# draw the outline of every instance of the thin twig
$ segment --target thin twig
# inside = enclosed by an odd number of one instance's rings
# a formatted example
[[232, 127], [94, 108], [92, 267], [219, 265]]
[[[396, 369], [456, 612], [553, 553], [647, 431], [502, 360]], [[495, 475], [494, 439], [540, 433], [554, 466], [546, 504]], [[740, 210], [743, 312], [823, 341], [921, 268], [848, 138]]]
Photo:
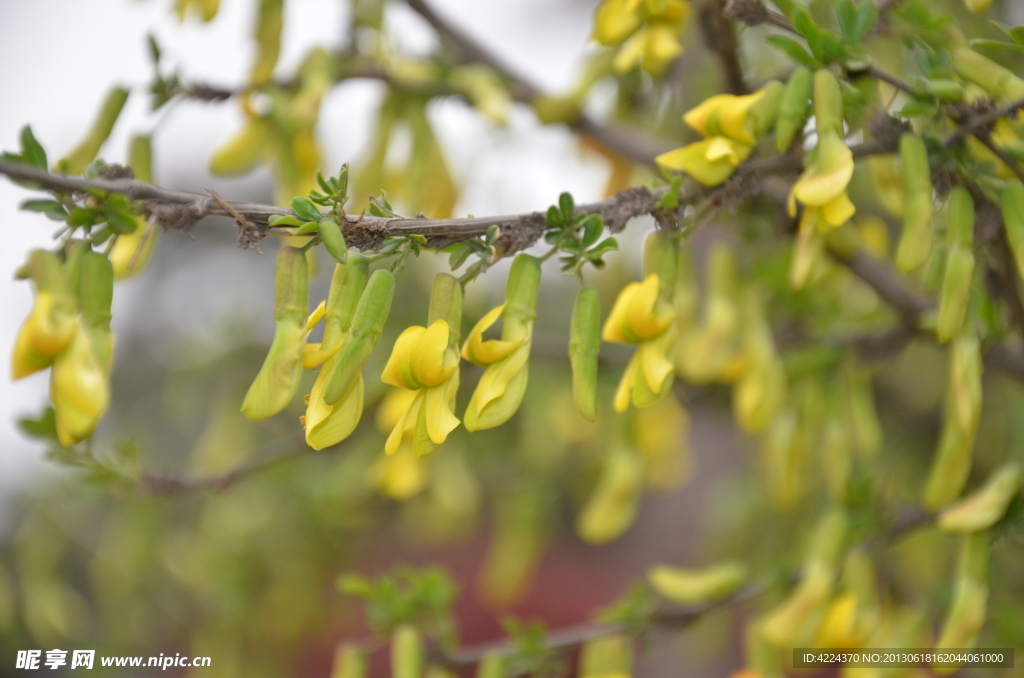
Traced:
[[959, 122], [958, 127], [944, 140], [944, 145], [947, 149], [967, 134], [975, 134], [975, 131], [987, 128], [999, 119], [1009, 117], [1024, 107], [1024, 97], [1006, 104], [986, 113], [975, 115]]

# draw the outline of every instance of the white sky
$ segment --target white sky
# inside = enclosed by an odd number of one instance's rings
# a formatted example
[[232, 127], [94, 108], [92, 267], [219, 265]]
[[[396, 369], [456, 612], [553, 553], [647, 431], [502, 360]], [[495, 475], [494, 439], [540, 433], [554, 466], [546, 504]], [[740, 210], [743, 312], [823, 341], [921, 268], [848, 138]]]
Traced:
[[[210, 24], [179, 24], [171, 17], [171, 0], [37, 0], [0, 4], [0, 148], [16, 150], [20, 127], [29, 122], [54, 161], [70, 149], [84, 132], [108, 87], [116, 83], [134, 88], [126, 109], [102, 155], [110, 161], [122, 161], [129, 134], [146, 131], [153, 123], [144, 89], [151, 71], [144, 38], [150, 30], [157, 36], [168, 62], [179, 64], [183, 73], [212, 84], [230, 85], [242, 82], [251, 58], [250, 34], [256, 0], [222, 0], [220, 15]], [[460, 103], [446, 102], [431, 111], [448, 151], [450, 164], [464, 191], [457, 213], [498, 214], [545, 208], [565, 189], [582, 201], [598, 198], [607, 170], [581, 154], [568, 131], [538, 127], [529, 111], [517, 110], [508, 129], [494, 129]], [[585, 49], [593, 1], [553, 2], [549, 0], [434, 0], [437, 9], [477, 35], [524, 74], [548, 89], [568, 88]], [[265, 175], [240, 182], [210, 179], [204, 168], [210, 151], [237, 128], [240, 117], [234, 103], [212, 105], [190, 103], [180, 106], [155, 139], [156, 181], [195, 190], [214, 188], [227, 197], [237, 194], [241, 183], [267, 182]], [[0, 252], [0, 353], [6, 366], [15, 334], [32, 303], [29, 285], [11, 279], [30, 247], [48, 247], [55, 223], [16, 208], [31, 194], [0, 178], [0, 226], [5, 240]], [[14, 425], [18, 415], [37, 412], [45, 398], [47, 379], [45, 372], [11, 384], [7, 366], [0, 381], [0, 499], [46, 471], [39, 446], [22, 438]], [[367, 136], [381, 88], [378, 83], [349, 83], [326, 99], [320, 126], [327, 170], [357, 158]], [[280, 72], [289, 73], [311, 44], [336, 45], [345, 22], [346, 0], [289, 0]], [[429, 29], [397, 1], [391, 17], [407, 47], [422, 50], [433, 44]], [[132, 298], [131, 281], [115, 289], [115, 325], [133, 320], [119, 315], [119, 309], [138, 310], [146, 301]], [[190, 313], [191, 331], [201, 330], [203, 318], [217, 313], [216, 301], [194, 295], [200, 312]], [[159, 319], [171, 326], [176, 318]], [[155, 313], [172, 313], [166, 306]]]

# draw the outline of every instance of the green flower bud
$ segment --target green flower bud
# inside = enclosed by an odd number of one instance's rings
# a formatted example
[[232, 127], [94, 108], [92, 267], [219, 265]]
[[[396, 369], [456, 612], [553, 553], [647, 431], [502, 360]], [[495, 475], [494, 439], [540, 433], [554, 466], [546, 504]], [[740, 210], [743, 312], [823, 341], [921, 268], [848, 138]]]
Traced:
[[950, 383], [947, 395], [942, 432], [937, 450], [924, 491], [923, 502], [926, 508], [935, 511], [953, 501], [961, 492], [969, 474], [974, 440], [980, 415], [982, 393], [981, 388], [981, 363], [980, 348], [977, 338], [972, 336], [961, 336], [952, 343], [951, 352]]
[[486, 656], [479, 662], [476, 674], [476, 678], [505, 678], [504, 658], [500, 655], [495, 654]]
[[248, 418], [255, 420], [265, 419], [285, 409], [297, 393], [302, 371], [302, 357], [308, 332], [306, 325], [306, 317], [308, 313], [308, 267], [304, 252], [297, 248], [283, 247], [280, 251], [277, 260], [275, 282], [275, 334], [266, 359], [246, 395], [241, 410]]
[[440, 273], [434, 279], [428, 312], [428, 326], [439, 320], [444, 320], [449, 328], [449, 346], [457, 348], [460, 342], [463, 301], [463, 290], [457, 279], [450, 274]]
[[939, 516], [938, 524], [941, 529], [951, 532], [967, 533], [988, 529], [1005, 515], [1008, 505], [1021, 486], [1022, 474], [1020, 465], [1014, 462], [1009, 462], [997, 470], [980, 489], [949, 507]]
[[331, 678], [367, 678], [367, 659], [365, 650], [355, 645], [345, 643], [338, 646], [335, 655]]
[[838, 80], [830, 70], [823, 68], [816, 71], [813, 76], [814, 96], [814, 109], [816, 120], [816, 130], [819, 136], [829, 131], [835, 131], [840, 137], [844, 136], [842, 95]]
[[108, 93], [95, 120], [86, 137], [72, 152], [58, 163], [59, 170], [64, 173], [76, 175], [81, 174], [84, 170], [96, 157], [100, 149], [109, 136], [127, 100], [129, 93], [127, 89], [116, 87]]
[[812, 77], [811, 71], [805, 67], [799, 67], [789, 78], [780, 105], [776, 127], [776, 147], [781, 152], [786, 151], [792, 143], [794, 139], [802, 130], [809, 114], [809, 102], [811, 93]]
[[231, 176], [244, 174], [252, 170], [260, 160], [271, 138], [272, 124], [268, 119], [253, 117], [246, 121], [241, 130], [231, 137], [214, 151], [208, 162], [208, 169], [214, 176]]
[[628, 637], [622, 634], [611, 634], [595, 638], [584, 643], [581, 649], [578, 676], [582, 678], [629, 678], [632, 674], [632, 642]]
[[[991, 546], [989, 533], [985, 532], [976, 532], [963, 537], [957, 565], [956, 584], [953, 601], [944, 623], [942, 631], [935, 647], [936, 649], [971, 648], [975, 646], [978, 633], [985, 622], [988, 594], [988, 564]], [[957, 667], [945, 665], [939, 673], [951, 673]]]
[[1024, 277], [1024, 184], [1015, 179], [1008, 182], [1000, 195], [1000, 202], [1007, 239], [1014, 256], [1019, 274]]
[[339, 224], [334, 219], [324, 219], [319, 222], [318, 233], [320, 239], [328, 253], [339, 263], [346, 263], [347, 259], [347, 246]]
[[1004, 100], [1013, 100], [1024, 97], [1024, 81], [1006, 68], [968, 48], [961, 48], [954, 51], [955, 66], [959, 75], [966, 80], [980, 87], [993, 97]]
[[129, 143], [128, 161], [131, 168], [136, 179], [149, 183], [153, 182], [152, 165], [152, 149], [150, 136], [146, 135], [133, 135]]
[[350, 329], [351, 335], [337, 355], [337, 362], [326, 384], [324, 391], [324, 399], [327, 404], [334, 405], [346, 395], [355, 383], [364, 363], [379, 340], [391, 306], [395, 285], [394, 276], [388, 271], [381, 269], [374, 272], [370, 278], [356, 308]]
[[675, 289], [677, 269], [677, 246], [670, 234], [659, 231], [653, 231], [645, 238], [643, 260], [643, 275], [644, 279], [653, 274], [657, 274], [659, 278], [659, 297], [663, 302], [671, 303]]
[[391, 636], [391, 672], [392, 678], [421, 678], [423, 671], [423, 651], [422, 642], [419, 632], [413, 627], [407, 624], [402, 624], [395, 628]]
[[749, 109], [748, 116], [751, 122], [753, 136], [759, 139], [771, 129], [775, 124], [779, 114], [784, 94], [786, 90], [786, 85], [776, 80], [771, 80], [761, 88], [765, 95]]
[[589, 421], [596, 421], [597, 397], [598, 357], [601, 341], [601, 329], [599, 300], [597, 290], [586, 285], [579, 290], [574, 305], [572, 314], [569, 345], [569, 354], [573, 378], [573, 393], [576, 406], [581, 415]]
[[963, 325], [967, 307], [975, 263], [973, 250], [958, 246], [954, 246], [947, 252], [945, 272], [941, 292], [937, 324], [937, 334], [939, 341], [945, 343], [958, 335]]
[[945, 79], [928, 79], [925, 84], [925, 92], [930, 95], [942, 101], [949, 102], [958, 102], [964, 99], [964, 88], [962, 84], [953, 80]]
[[901, 136], [900, 145], [903, 173], [905, 214], [904, 225], [896, 257], [897, 267], [902, 271], [908, 273], [918, 269], [927, 261], [931, 250], [932, 196], [931, 174], [924, 141], [919, 137], [909, 132]]
[[647, 580], [658, 594], [679, 605], [700, 605], [728, 597], [749, 580], [749, 571], [741, 562], [727, 561], [705, 568], [693, 570], [657, 565], [648, 570]]
[[643, 469], [640, 460], [632, 453], [621, 451], [614, 453], [607, 459], [597, 484], [582, 510], [576, 522], [576, 533], [585, 541], [592, 544], [606, 543], [618, 538], [629, 528], [635, 519], [642, 488]]

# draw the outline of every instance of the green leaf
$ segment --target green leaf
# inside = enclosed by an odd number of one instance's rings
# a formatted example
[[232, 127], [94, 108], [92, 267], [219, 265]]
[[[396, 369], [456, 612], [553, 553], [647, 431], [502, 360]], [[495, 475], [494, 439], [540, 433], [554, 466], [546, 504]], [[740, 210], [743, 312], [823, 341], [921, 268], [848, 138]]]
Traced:
[[133, 233], [139, 225], [135, 215], [131, 211], [117, 210], [109, 210], [106, 215], [111, 229], [114, 233], [123, 234]]
[[874, 0], [867, 0], [860, 5], [857, 11], [855, 23], [853, 29], [853, 38], [850, 42], [854, 44], [860, 43], [874, 27], [877, 22], [878, 16], [878, 7]]
[[821, 36], [820, 45], [822, 60], [826, 62], [844, 61], [847, 56], [847, 49], [835, 34], [829, 31], [824, 31]]
[[562, 220], [560, 210], [555, 206], [553, 205], [548, 208], [545, 218], [548, 225], [557, 228], [561, 228], [564, 224]]
[[21, 129], [21, 135], [22, 155], [28, 163], [38, 168], [46, 170], [48, 166], [47, 157], [46, 153], [41, 144], [36, 140], [30, 126], [27, 125]]
[[64, 210], [63, 205], [55, 200], [43, 199], [38, 199], [34, 200], [29, 200], [25, 201], [20, 205], [20, 209], [27, 211], [43, 213], [58, 210]]
[[1009, 37], [1015, 42], [1020, 45], [1024, 45], [1024, 26], [1015, 27], [1009, 31]]
[[840, 0], [836, 3], [835, 12], [841, 35], [848, 44], [855, 44], [860, 41], [855, 38], [855, 27], [857, 15], [857, 9], [852, 0]]
[[270, 226], [299, 227], [305, 223], [307, 223], [296, 217], [291, 215], [273, 215], [269, 218], [268, 222]]
[[449, 266], [452, 271], [456, 270], [462, 266], [473, 251], [473, 248], [469, 245], [465, 243], [461, 243], [452, 250], [449, 256]]
[[801, 7], [796, 10], [793, 15], [793, 20], [794, 28], [807, 42], [812, 54], [820, 61], [825, 61], [822, 45], [822, 30], [814, 21], [810, 14], [805, 8]]
[[584, 248], [587, 248], [598, 240], [604, 229], [604, 222], [600, 215], [592, 214], [587, 217], [583, 225], [583, 234], [581, 239], [581, 243]]
[[785, 52], [791, 59], [804, 66], [811, 68], [816, 68], [819, 64], [817, 60], [809, 54], [805, 48], [797, 41], [791, 37], [779, 35], [772, 35], [765, 38], [767, 43]]
[[992, 39], [970, 39], [970, 47], [985, 49], [1000, 49], [1018, 52], [1024, 52], [1024, 45]]
[[299, 217], [305, 221], [314, 221], [319, 222], [322, 216], [310, 200], [303, 196], [296, 196], [291, 202], [291, 208]]
[[56, 441], [58, 438], [56, 427], [55, 412], [52, 407], [46, 407], [38, 418], [24, 417], [18, 420], [18, 428], [27, 436], [39, 439]]
[[559, 197], [559, 211], [560, 211], [563, 224], [569, 224], [571, 221], [575, 212], [574, 201], [571, 194], [567, 192], [562, 192]]
[[153, 34], [151, 33], [147, 35], [147, 41], [150, 58], [154, 65], [155, 66], [159, 64], [161, 56], [161, 50]]

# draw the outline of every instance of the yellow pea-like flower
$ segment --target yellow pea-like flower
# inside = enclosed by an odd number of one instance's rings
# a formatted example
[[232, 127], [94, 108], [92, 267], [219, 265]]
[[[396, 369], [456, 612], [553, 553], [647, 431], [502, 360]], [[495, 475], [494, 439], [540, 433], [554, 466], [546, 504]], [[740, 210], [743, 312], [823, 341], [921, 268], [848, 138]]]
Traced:
[[621, 46], [613, 62], [614, 71], [625, 73], [639, 65], [645, 70], [656, 75], [663, 73], [670, 63], [684, 51], [680, 38], [691, 11], [690, 4], [685, 0], [604, 0], [595, 12], [592, 39], [606, 46]]
[[619, 537], [628, 529], [635, 519], [642, 488], [642, 464], [635, 455], [623, 451], [612, 454], [606, 462], [596, 486], [577, 519], [576, 530], [580, 537], [589, 543], [596, 544], [606, 543]]
[[641, 26], [642, 18], [639, 11], [642, 0], [604, 0], [595, 12], [592, 38], [603, 45], [610, 46], [621, 44]]
[[50, 396], [55, 412], [58, 436], [62, 445], [69, 446], [79, 442], [90, 435], [107, 407], [110, 395], [106, 372], [98, 360], [90, 336], [84, 327], [79, 323], [69, 345], [54, 361], [50, 384]]
[[[669, 169], [685, 172], [705, 186], [715, 186], [724, 182], [751, 153], [757, 140], [756, 136], [767, 128], [753, 111], [754, 107], [765, 98], [767, 91], [763, 89], [748, 95], [740, 96], [725, 94], [713, 96], [685, 114], [682, 118], [689, 126], [703, 135], [705, 139], [663, 154], [656, 158], [658, 164]], [[772, 107], [777, 108], [777, 88], [772, 88]]]
[[16, 380], [50, 366], [57, 355], [66, 348], [73, 338], [78, 327], [76, 308], [58, 259], [53, 253], [42, 250], [34, 250], [29, 254], [28, 271], [37, 290], [34, 304], [17, 335], [11, 361], [12, 378]]
[[939, 527], [945, 531], [961, 533], [975, 532], [989, 528], [1004, 516], [1011, 501], [1017, 493], [1021, 485], [1022, 477], [1021, 466], [1015, 462], [1009, 462], [995, 472], [985, 484], [975, 492], [945, 509], [939, 517], [937, 522]]
[[398, 338], [381, 380], [391, 385], [416, 392], [415, 397], [390, 434], [384, 451], [390, 455], [397, 451], [406, 428], [415, 430], [414, 441], [417, 453], [422, 456], [433, 452], [460, 423], [449, 407], [458, 387], [457, 365], [458, 355], [449, 346], [450, 326], [443, 320], [437, 320], [427, 328], [416, 326], [406, 329]]
[[838, 133], [830, 131], [820, 136], [815, 160], [804, 172], [793, 187], [789, 200], [789, 216], [795, 216], [797, 200], [806, 208], [803, 220], [814, 223], [821, 231], [827, 231], [842, 225], [852, 217], [856, 209], [847, 196], [846, 189], [853, 175], [854, 165], [852, 153]]
[[[471, 398], [464, 416], [464, 426], [470, 431], [488, 429], [502, 424], [512, 417], [521, 403], [528, 381], [528, 360], [531, 347], [540, 277], [540, 259], [521, 253], [513, 260], [506, 288], [506, 303], [500, 310], [494, 309], [478, 322], [471, 332], [461, 354], [473, 363], [487, 367]], [[501, 341], [483, 341], [483, 334], [501, 315], [503, 322]]]
[[602, 337], [607, 342], [638, 344], [638, 348], [626, 368], [615, 395], [613, 408], [620, 413], [628, 409], [631, 399], [635, 407], [651, 406], [667, 394], [675, 367], [667, 355], [674, 343], [676, 334], [675, 322], [676, 316], [675, 310], [659, 298], [659, 275], [653, 272], [641, 283], [631, 282], [621, 291], [603, 328]]

